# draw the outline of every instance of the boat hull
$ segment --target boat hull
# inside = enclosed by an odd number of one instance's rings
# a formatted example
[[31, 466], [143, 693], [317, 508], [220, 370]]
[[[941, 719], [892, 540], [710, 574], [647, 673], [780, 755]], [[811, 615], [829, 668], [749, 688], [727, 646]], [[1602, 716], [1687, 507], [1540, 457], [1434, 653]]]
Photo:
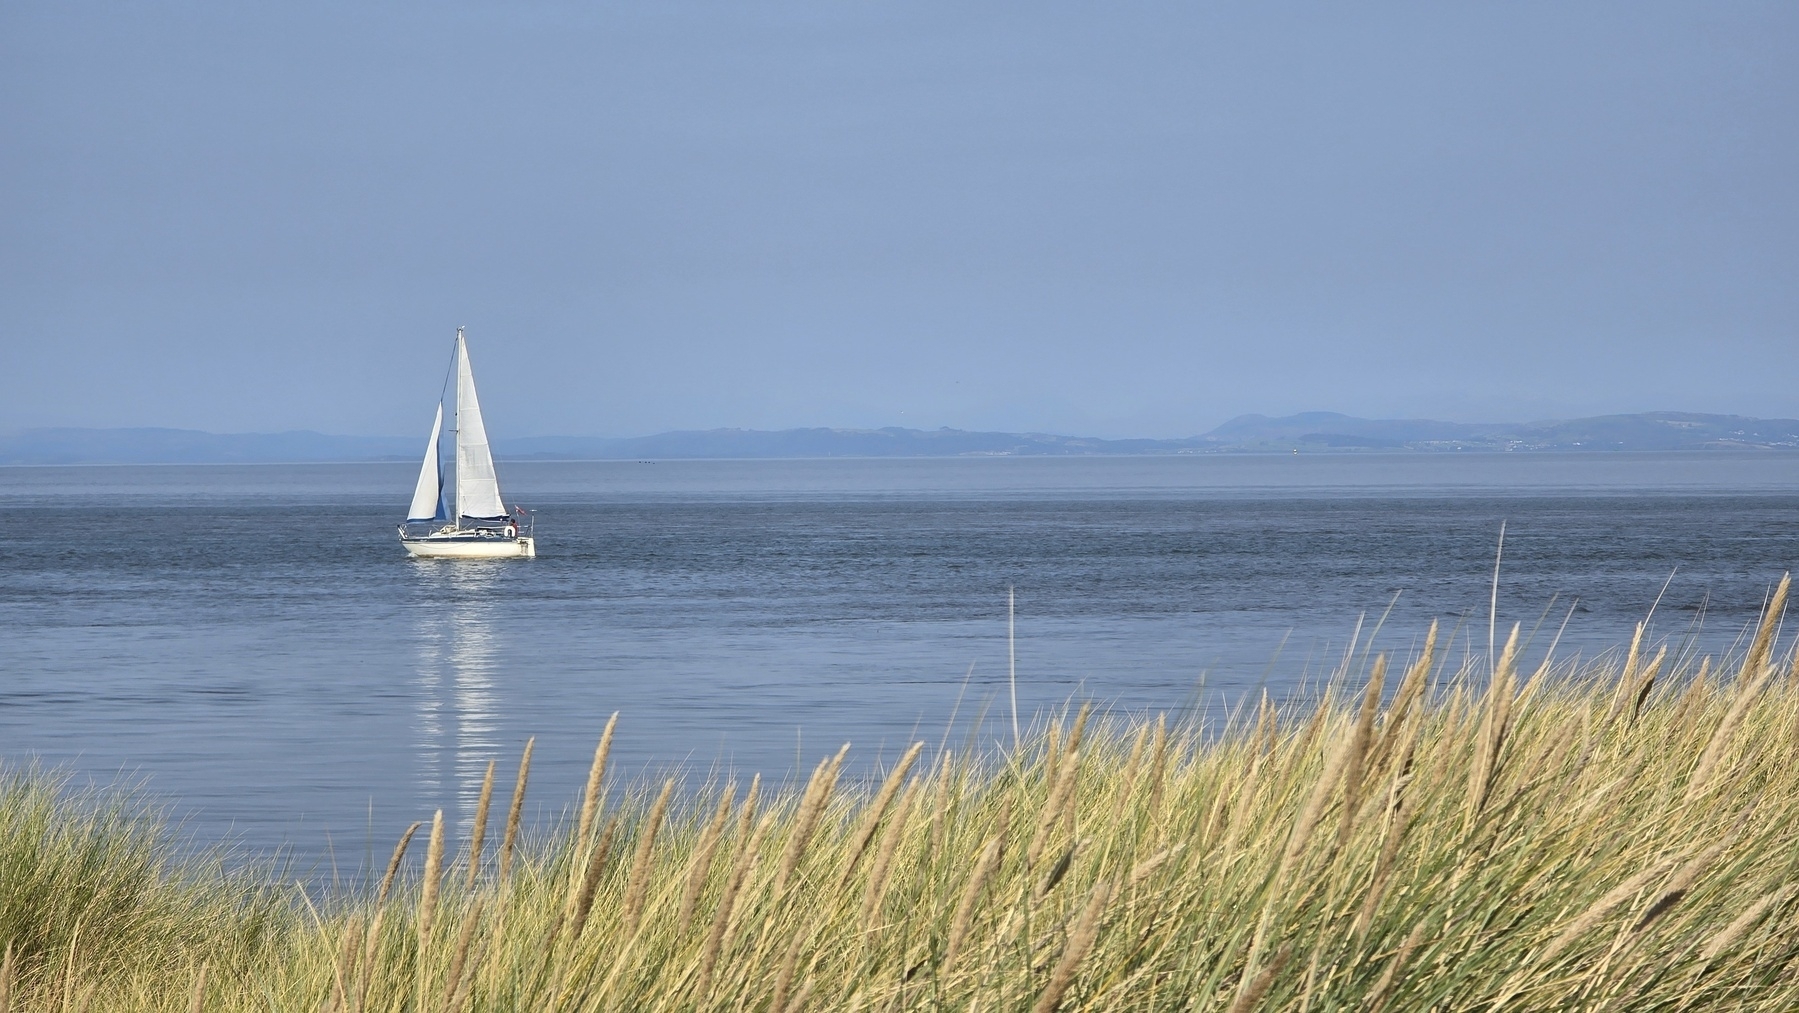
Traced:
[[527, 536], [509, 538], [457, 536], [445, 537], [401, 538], [401, 543], [413, 558], [483, 559], [506, 558], [536, 558], [534, 538]]

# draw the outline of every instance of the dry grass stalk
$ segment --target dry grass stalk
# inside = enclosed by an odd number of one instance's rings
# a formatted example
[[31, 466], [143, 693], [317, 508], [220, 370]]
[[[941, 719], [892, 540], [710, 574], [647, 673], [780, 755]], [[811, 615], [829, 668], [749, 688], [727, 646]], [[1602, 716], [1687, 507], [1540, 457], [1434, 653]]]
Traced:
[[809, 781], [783, 852], [773, 890], [778, 894], [784, 891], [797, 867], [823, 814], [849, 747], [847, 742], [835, 756], [820, 763]]
[[1603, 895], [1573, 920], [1533, 959], [1532, 963], [1539, 964], [1551, 961], [1599, 923], [1613, 910], [1637, 894], [1646, 886], [1666, 873], [1673, 863], [1664, 859], [1630, 877]]
[[1250, 831], [1250, 825], [1256, 813], [1262, 811], [1257, 802], [1257, 793], [1263, 779], [1259, 777], [1261, 764], [1252, 762], [1242, 780], [1234, 784], [1218, 785], [1215, 789], [1218, 804], [1228, 803], [1228, 818], [1224, 823], [1224, 834], [1216, 849], [1222, 854], [1237, 854], [1241, 838]]
[[760, 773], [752, 776], [752, 781], [739, 812], [736, 837], [740, 841], [746, 838], [749, 833], [755, 817], [759, 803], [760, 785]]
[[1091, 714], [1091, 702], [1083, 702], [1067, 740], [1062, 749], [1062, 755], [1065, 760], [1071, 758], [1078, 750], [1083, 740], [1085, 730]]
[[1162, 849], [1153, 855], [1138, 862], [1132, 869], [1127, 879], [1127, 886], [1134, 888], [1146, 880], [1171, 859], [1185, 850], [1186, 845], [1182, 843]]
[[1412, 710], [1424, 696], [1435, 660], [1435, 652], [1439, 628], [1436, 620], [1432, 620], [1427, 632], [1422, 650], [1408, 670], [1396, 692], [1388, 724], [1389, 728], [1408, 717]]
[[1509, 731], [1512, 704], [1515, 692], [1515, 662], [1520, 626], [1516, 623], [1502, 651], [1488, 688], [1486, 705], [1477, 742], [1475, 763], [1470, 767], [1464, 832], [1472, 828], [1474, 821], [1482, 812], [1498, 772], [1498, 761]]
[[1337, 706], [1336, 691], [1334, 684], [1327, 684], [1322, 697], [1313, 712], [1292, 743], [1292, 750], [1295, 754], [1306, 755], [1317, 741], [1330, 717], [1336, 712]]
[[16, 975], [16, 958], [14, 945], [10, 940], [5, 947], [4, 959], [0, 959], [0, 1013], [11, 1013], [11, 997]]
[[894, 796], [906, 782], [906, 776], [924, 747], [923, 741], [913, 744], [886, 778], [849, 843], [847, 858], [838, 880], [839, 887], [850, 877], [876, 831]]
[[930, 855], [934, 858], [943, 853], [945, 836], [949, 828], [949, 820], [948, 815], [950, 806], [953, 766], [952, 758], [946, 752], [940, 759], [938, 766], [936, 796], [932, 811], [930, 838]]
[[1086, 907], [1070, 932], [1062, 954], [1051, 974], [1050, 980], [1033, 1008], [1033, 1013], [1053, 1013], [1060, 1007], [1061, 1001], [1076, 972], [1097, 938], [1104, 910], [1113, 890], [1113, 883], [1108, 880], [1095, 885]]
[[483, 906], [480, 899], [476, 899], [463, 919], [446, 979], [442, 1010], [448, 1013], [460, 1008], [467, 990], [468, 980], [473, 974], [464, 974], [469, 965], [467, 960]]
[[1368, 931], [1383, 899], [1392, 873], [1393, 862], [1402, 839], [1409, 814], [1407, 805], [1401, 800], [1394, 810], [1370, 881], [1364, 892], [1363, 900], [1352, 926], [1354, 936], [1361, 937]]
[[1697, 879], [1725, 848], [1728, 840], [1711, 845], [1677, 870], [1632, 929], [1632, 935], [1640, 934], [1684, 897]]
[[623, 911], [623, 923], [626, 934], [635, 931], [641, 914], [647, 890], [651, 855], [656, 837], [667, 811], [670, 797], [676, 782], [671, 778], [666, 781], [652, 808], [650, 815], [641, 829], [629, 876]]
[[1361, 790], [1364, 766], [1371, 743], [1374, 721], [1381, 702], [1387, 666], [1386, 655], [1377, 656], [1366, 688], [1346, 760], [1344, 779], [1344, 797], [1337, 848], [1342, 849], [1348, 842], [1361, 801]]
[[885, 895], [885, 888], [895, 852], [905, 834], [918, 789], [918, 783], [915, 778], [909, 783], [884, 832], [868, 875], [860, 917], [861, 922], [866, 929], [870, 926]]
[[73, 1013], [88, 1013], [92, 1003], [93, 997], [97, 989], [97, 984], [91, 982], [85, 986], [73, 1008]]
[[1421, 920], [1411, 930], [1387, 965], [1371, 993], [1366, 1007], [1369, 1013], [1380, 1013], [1388, 1004], [1399, 975], [1426, 934], [1427, 922]]
[[[333, 990], [328, 1009], [334, 1012], [348, 1009], [352, 978], [357, 955], [361, 947], [360, 918], [353, 916], [347, 920], [340, 939], [338, 954], [333, 967]], [[0, 1003], [0, 1013], [6, 1013], [4, 1006]]]
[[519, 833], [532, 753], [535, 741], [533, 736], [526, 743], [523, 752], [513, 794], [511, 800], [500, 855], [499, 880], [503, 884], [508, 880]]
[[1687, 726], [1694, 711], [1703, 707], [1704, 702], [1710, 695], [1711, 686], [1709, 677], [1713, 659], [1708, 655], [1701, 660], [1698, 673], [1689, 679], [1678, 700], [1674, 713], [1667, 719], [1666, 724], [1670, 727], [1683, 728]]
[[1755, 640], [1738, 681], [1738, 689], [1727, 712], [1714, 732], [1696, 765], [1687, 785], [1686, 799], [1690, 802], [1702, 793], [1715, 769], [1734, 740], [1735, 734], [1756, 700], [1775, 674], [1775, 669], [1766, 659], [1770, 643], [1784, 609], [1791, 577], [1783, 576], [1764, 614]]
[[384, 906], [410, 841], [423, 824], [419, 821], [414, 821], [402, 834], [391, 856], [377, 894], [376, 908]]
[[1623, 668], [1615, 681], [1612, 697], [1607, 710], [1606, 724], [1622, 715], [1633, 690], [1637, 679], [1640, 656], [1641, 641], [1645, 633], [1646, 623], [1640, 621], [1636, 626], [1632, 639], [1628, 648]]
[[746, 839], [740, 841], [736, 858], [717, 907], [701, 960], [695, 994], [702, 1000], [710, 994], [712, 979], [718, 958], [727, 939], [731, 918], [739, 892], [757, 860], [761, 843], [772, 825], [773, 813], [763, 817], [757, 824], [754, 832]]
[[734, 796], [735, 782], [726, 786], [716, 805], [714, 816], [703, 831], [690, 862], [678, 910], [677, 931], [684, 934], [690, 926], [695, 906], [709, 876], [715, 851], [721, 838]]
[[1148, 811], [1160, 818], [1167, 766], [1168, 752], [1166, 714], [1158, 714], [1155, 730], [1152, 737], [1149, 779], [1150, 783], [1150, 796], [1147, 803]]
[[465, 888], [472, 890], [479, 874], [481, 857], [489, 814], [496, 763], [490, 760], [487, 766], [477, 804], [470, 840]]
[[[1255, 929], [1252, 935], [1245, 963], [1246, 968], [1258, 967], [1272, 925], [1276, 906], [1283, 896], [1289, 878], [1309, 845], [1312, 836], [1343, 774], [1349, 751], [1355, 747], [1354, 729], [1340, 736], [1339, 744], [1326, 756], [1326, 764], [1306, 804], [1297, 817], [1277, 866], [1269, 882]], [[1254, 982], [1247, 975], [1242, 983], [1238, 998], [1240, 1002]]]
[[1403, 840], [1410, 816], [1409, 797], [1405, 790], [1409, 786], [1412, 761], [1419, 733], [1418, 723], [1412, 723], [1399, 747], [1388, 795], [1387, 812], [1387, 826], [1371, 880], [1353, 926], [1353, 934], [1358, 937], [1364, 935], [1370, 926], [1385, 891], [1398, 850]]
[[1767, 663], [1773, 639], [1783, 617], [1786, 602], [1790, 588], [1790, 574], [1784, 574], [1766, 606], [1754, 640], [1738, 676], [1739, 683], [1749, 679], [1758, 674]]
[[443, 1013], [460, 1013], [467, 1007], [470, 996], [473, 991], [474, 979], [474, 972], [472, 966], [470, 972], [464, 975], [460, 986], [454, 993], [444, 1008]]
[[1443, 719], [1443, 725], [1450, 727], [1460, 727], [1464, 722], [1467, 699], [1467, 686], [1462, 677], [1458, 676], [1454, 681], [1453, 688], [1449, 695], [1446, 713]]
[[582, 807], [575, 839], [578, 847], [584, 848], [588, 844], [594, 821], [600, 808], [602, 783], [609, 756], [609, 752], [619, 713], [615, 711], [608, 720], [596, 749], [584, 791]]
[[1726, 927], [1715, 934], [1708, 942], [1701, 954], [1699, 963], [1703, 967], [1709, 965], [1725, 952], [1772, 908], [1783, 902], [1799, 888], [1789, 884], [1765, 894], [1754, 902]]
[[444, 844], [444, 825], [443, 812], [440, 808], [434, 815], [431, 835], [429, 841], [417, 914], [417, 923], [421, 950], [430, 938], [434, 922], [441, 880]]
[[1073, 799], [1078, 776], [1080, 755], [1078, 751], [1072, 749], [1061, 758], [1037, 825], [1026, 851], [1026, 867], [1035, 867], [1038, 862], [1055, 826], [1064, 814], [1064, 810]]
[[1302, 980], [1303, 984], [1298, 1001], [1298, 1008], [1302, 1011], [1310, 1011], [1313, 998], [1318, 981], [1318, 976], [1323, 955], [1322, 951], [1314, 950]]
[[1125, 810], [1133, 794], [1143, 757], [1148, 744], [1150, 728], [1145, 725], [1138, 729], [1127, 758], [1125, 769], [1116, 791], [1111, 816], [1112, 823], [1116, 824], [1123, 819]]
[[808, 977], [801, 988], [788, 1005], [783, 1009], [781, 1013], [801, 1013], [810, 997], [816, 983], [814, 979]]
[[68, 943], [62, 976], [61, 1007], [66, 1011], [71, 1001], [75, 977], [74, 972], [78, 946], [82, 928], [82, 921], [78, 918], [73, 926]]
[[1348, 764], [1350, 753], [1358, 747], [1353, 729], [1342, 737], [1337, 747], [1327, 757], [1326, 764], [1306, 804], [1297, 817], [1275, 876], [1275, 883], [1280, 883], [1306, 849], [1313, 833], [1337, 787]]
[[[1693, 770], [1693, 776], [1687, 779], [1687, 801], [1691, 802], [1704, 791], [1718, 765], [1736, 737], [1736, 731], [1758, 697], [1774, 676], [1774, 666], [1764, 665], [1747, 683], [1739, 687], [1731, 701], [1731, 708], [1723, 714], [1723, 719], [1714, 730]], [[1780, 588], [1787, 587], [1784, 580]]]
[[1258, 761], [1272, 753], [1275, 743], [1278, 721], [1278, 715], [1271, 701], [1268, 691], [1265, 687], [1260, 693], [1255, 730], [1251, 740]]
[[362, 959], [356, 969], [356, 984], [353, 994], [351, 1006], [352, 1013], [359, 1013], [364, 1008], [379, 951], [379, 943], [386, 907], [378, 905], [370, 922], [365, 938]]
[[987, 841], [964, 888], [952, 921], [940, 966], [945, 972], [953, 967], [972, 925], [974, 912], [988, 882], [999, 867], [1004, 855], [1005, 828], [1002, 824], [998, 833]]
[[1040, 879], [1036, 887], [1031, 894], [1032, 904], [1040, 903], [1063, 879], [1069, 870], [1078, 851], [1088, 842], [1077, 840], [1071, 842]]
[[1292, 945], [1289, 943], [1282, 946], [1266, 966], [1261, 969], [1253, 978], [1246, 978], [1236, 998], [1229, 1008], [1229, 1013], [1247, 1013], [1257, 1007], [1272, 985], [1275, 979], [1291, 957]]
[[1643, 671], [1631, 696], [1630, 707], [1626, 722], [1628, 727], [1633, 727], [1641, 714], [1642, 708], [1655, 683], [1656, 678], [1667, 657], [1667, 650], [1664, 645]]
[[597, 889], [619, 822], [619, 817], [615, 814], [606, 824], [598, 842], [591, 850], [576, 892], [567, 913], [567, 919], [570, 925], [569, 935], [571, 940], [579, 939], [587, 921]]
[[803, 920], [794, 932], [778, 968], [771, 992], [772, 996], [768, 1009], [777, 1011], [785, 1008], [789, 989], [805, 943], [810, 936], [812, 931], [809, 922]]
[[[1587, 730], [1585, 726], [1567, 719], [1552, 736], [1540, 744], [1526, 770], [1531, 773], [1536, 781], [1547, 783], [1556, 776], [1568, 776], [1568, 755]], [[1521, 792], [1525, 785], [1520, 785]]]
[[208, 963], [202, 961], [192, 987], [189, 1006], [189, 1013], [201, 1013], [204, 1005], [209, 967]]

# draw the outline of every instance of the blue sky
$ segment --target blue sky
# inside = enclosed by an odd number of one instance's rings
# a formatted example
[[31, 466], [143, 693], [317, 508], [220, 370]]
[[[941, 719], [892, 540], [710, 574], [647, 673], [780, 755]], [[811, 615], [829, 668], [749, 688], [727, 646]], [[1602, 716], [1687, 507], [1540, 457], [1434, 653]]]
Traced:
[[908, 425], [1155, 436], [1193, 435], [1241, 412], [1335, 410], [1364, 415], [1518, 420], [1664, 408], [1799, 417], [1799, 7], [1791, 4], [1028, 4], [96, 3], [11, 0], [0, 17], [0, 427], [166, 425], [224, 431], [424, 432], [456, 325], [467, 325], [494, 435], [632, 435], [674, 428]]

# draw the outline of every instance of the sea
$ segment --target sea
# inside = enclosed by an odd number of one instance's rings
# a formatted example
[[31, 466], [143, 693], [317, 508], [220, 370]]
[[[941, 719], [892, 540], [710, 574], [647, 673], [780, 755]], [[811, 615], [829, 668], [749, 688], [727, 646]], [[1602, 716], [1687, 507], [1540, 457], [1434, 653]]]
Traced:
[[677, 777], [691, 790], [732, 780], [790, 783], [847, 742], [852, 773], [873, 774], [914, 742], [1003, 753], [1015, 735], [1085, 702], [1118, 719], [1158, 715], [1215, 728], [1248, 700], [1303, 700], [1344, 670], [1353, 683], [1373, 653], [1410, 654], [1434, 619], [1454, 666], [1474, 665], [1518, 623], [1527, 662], [1617, 657], [1638, 623], [1680, 657], [1736, 651], [1774, 583], [1799, 563], [1799, 454], [1587, 452], [737, 461], [500, 462], [507, 499], [535, 511], [536, 560], [411, 561], [395, 539], [416, 470], [412, 464], [0, 467], [0, 765], [58, 771], [73, 786], [122, 787], [164, 815], [181, 841], [312, 877], [362, 875], [407, 824], [438, 811], [465, 829], [490, 761], [504, 798], [527, 740], [535, 739], [529, 811], [535, 827], [551, 827], [575, 800], [604, 725], [618, 713], [612, 771], [620, 791]]

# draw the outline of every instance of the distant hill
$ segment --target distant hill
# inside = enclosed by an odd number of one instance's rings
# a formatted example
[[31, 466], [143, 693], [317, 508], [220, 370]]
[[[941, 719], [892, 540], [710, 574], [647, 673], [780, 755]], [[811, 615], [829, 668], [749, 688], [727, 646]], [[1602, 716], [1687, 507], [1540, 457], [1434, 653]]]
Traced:
[[1323, 411], [1276, 418], [1248, 414], [1228, 421], [1202, 438], [1215, 451], [1363, 450], [1448, 451], [1734, 450], [1799, 448], [1799, 420], [1669, 412], [1656, 412], [1517, 424], [1457, 423], [1426, 420], [1369, 420]]
[[[1203, 435], [1180, 439], [1119, 439], [956, 430], [806, 428], [778, 431], [727, 429], [670, 432], [635, 438], [539, 437], [495, 441], [496, 456], [512, 460], [750, 459], [766, 458], [1139, 455], [1322, 452], [1444, 452], [1744, 450], [1799, 449], [1799, 420], [1662, 412], [1528, 423], [1460, 423], [1425, 420], [1367, 420], [1325, 411], [1277, 417], [1242, 415]], [[225, 435], [178, 429], [59, 429], [30, 429], [0, 436], [0, 464], [198, 463], [412, 460], [423, 448], [415, 437], [354, 437], [305, 432]]]
[[731, 429], [668, 432], [644, 437], [617, 439], [543, 438], [496, 441], [496, 452], [511, 458], [616, 459], [740, 459], [763, 458], [997, 456], [1054, 456], [1111, 454], [1161, 454], [1191, 451], [1202, 448], [1196, 440], [1113, 440], [1034, 433], [975, 432], [945, 428], [932, 431], [900, 428], [866, 429], [807, 428], [778, 431]]

